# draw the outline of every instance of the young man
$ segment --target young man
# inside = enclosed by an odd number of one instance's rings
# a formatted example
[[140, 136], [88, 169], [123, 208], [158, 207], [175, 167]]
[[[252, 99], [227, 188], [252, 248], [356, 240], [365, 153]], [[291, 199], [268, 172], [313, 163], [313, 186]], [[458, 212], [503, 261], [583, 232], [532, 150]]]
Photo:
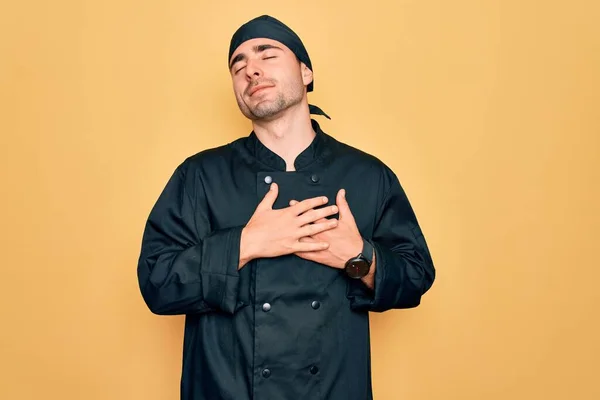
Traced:
[[311, 61], [299, 37], [280, 21], [264, 15], [242, 25], [230, 40], [229, 63], [235, 97], [242, 113], [252, 121], [252, 133], [234, 142], [193, 155], [179, 165], [150, 213], [144, 232], [138, 270], [141, 293], [151, 311], [161, 315], [186, 314], [181, 398], [185, 400], [284, 400], [288, 399], [371, 400], [369, 312], [415, 307], [434, 282], [435, 272], [430, 254], [415, 215], [395, 174], [378, 159], [338, 141], [324, 132], [310, 114], [326, 114], [307, 102], [307, 92], [312, 90], [314, 82]]

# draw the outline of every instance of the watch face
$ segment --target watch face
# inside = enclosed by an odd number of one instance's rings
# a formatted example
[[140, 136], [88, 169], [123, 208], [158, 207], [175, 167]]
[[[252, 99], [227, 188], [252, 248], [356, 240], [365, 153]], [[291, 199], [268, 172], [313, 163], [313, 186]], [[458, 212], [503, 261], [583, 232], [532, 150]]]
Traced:
[[363, 277], [367, 275], [369, 271], [370, 267], [368, 263], [365, 260], [357, 259], [350, 262], [346, 265], [346, 273], [352, 278], [358, 279]]

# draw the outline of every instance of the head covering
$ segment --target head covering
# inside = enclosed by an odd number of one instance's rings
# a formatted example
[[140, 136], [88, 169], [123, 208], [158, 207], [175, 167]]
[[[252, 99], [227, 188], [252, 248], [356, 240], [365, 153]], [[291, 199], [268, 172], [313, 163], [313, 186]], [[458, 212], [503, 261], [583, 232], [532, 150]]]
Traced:
[[[266, 38], [278, 41], [288, 47], [296, 56], [301, 61], [313, 72], [312, 64], [307, 51], [299, 36], [285, 24], [275, 18], [268, 15], [262, 15], [251, 20], [241, 25], [231, 38], [228, 57], [228, 65], [235, 50], [243, 43], [248, 40], [258, 38]], [[330, 119], [328, 115], [317, 106], [309, 104], [310, 113], [322, 115]], [[307, 90], [309, 92], [313, 91], [314, 85], [314, 76], [313, 81], [308, 85]]]

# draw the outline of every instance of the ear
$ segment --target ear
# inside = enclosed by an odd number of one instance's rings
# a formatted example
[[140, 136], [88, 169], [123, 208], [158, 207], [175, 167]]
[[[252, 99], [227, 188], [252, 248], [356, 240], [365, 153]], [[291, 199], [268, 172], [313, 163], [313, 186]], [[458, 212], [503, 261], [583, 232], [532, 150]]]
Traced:
[[301, 71], [304, 85], [306, 86], [310, 84], [313, 80], [313, 72], [303, 63], [301, 63]]

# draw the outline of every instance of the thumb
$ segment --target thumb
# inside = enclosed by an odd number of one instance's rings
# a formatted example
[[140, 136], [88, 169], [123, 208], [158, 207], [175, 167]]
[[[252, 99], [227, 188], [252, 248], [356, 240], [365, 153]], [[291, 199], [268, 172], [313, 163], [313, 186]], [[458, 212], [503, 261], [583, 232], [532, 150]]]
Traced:
[[336, 200], [339, 211], [339, 219], [353, 220], [354, 219], [348, 204], [345, 196], [346, 194], [345, 189], [342, 189], [338, 191], [337, 198]]
[[257, 207], [257, 210], [267, 210], [272, 209], [273, 206], [278, 195], [278, 186], [277, 184], [273, 182], [270, 186], [270, 190], [266, 193], [263, 199], [259, 204]]

